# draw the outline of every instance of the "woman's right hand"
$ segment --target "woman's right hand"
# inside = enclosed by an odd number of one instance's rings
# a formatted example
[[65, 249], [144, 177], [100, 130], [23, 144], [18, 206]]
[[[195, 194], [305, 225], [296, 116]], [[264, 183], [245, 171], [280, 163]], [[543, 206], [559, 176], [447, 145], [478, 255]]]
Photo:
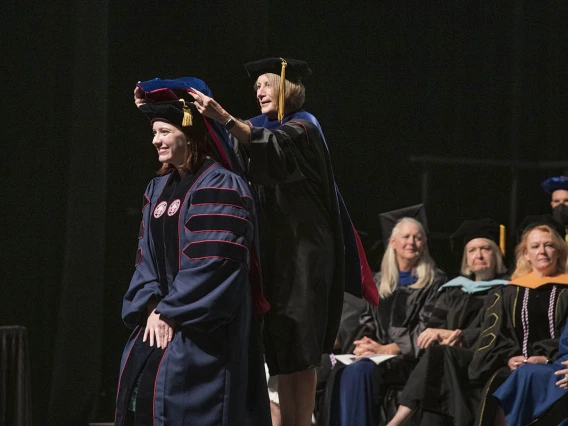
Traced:
[[513, 371], [526, 363], [526, 358], [522, 355], [518, 356], [515, 356], [510, 358], [508, 362], [508, 366], [512, 372]]
[[134, 90], [134, 101], [136, 106], [139, 107], [147, 102], [146, 97], [145, 99], [145, 94], [142, 90], [137, 84]]
[[174, 325], [172, 321], [161, 318], [160, 314], [156, 313], [154, 308], [148, 317], [147, 322], [143, 338], [143, 342], [145, 342], [149, 336], [149, 344], [152, 348], [155, 339], [157, 348], [166, 349], [168, 344], [173, 338]]

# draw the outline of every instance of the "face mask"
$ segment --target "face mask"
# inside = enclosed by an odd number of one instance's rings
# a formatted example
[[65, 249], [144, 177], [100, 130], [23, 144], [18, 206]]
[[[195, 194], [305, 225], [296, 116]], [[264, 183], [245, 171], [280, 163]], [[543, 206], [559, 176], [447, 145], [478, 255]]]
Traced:
[[568, 206], [567, 206], [563, 204], [560, 204], [552, 209], [554, 219], [561, 223], [565, 226], [568, 227]]

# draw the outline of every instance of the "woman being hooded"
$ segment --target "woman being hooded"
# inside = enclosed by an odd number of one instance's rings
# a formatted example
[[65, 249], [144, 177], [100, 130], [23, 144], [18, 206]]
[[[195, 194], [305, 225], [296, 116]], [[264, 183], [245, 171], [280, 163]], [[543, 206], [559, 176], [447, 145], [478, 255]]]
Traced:
[[[341, 314], [344, 286], [344, 239], [339, 207], [341, 201], [337, 195], [328, 149], [319, 124], [315, 117], [302, 109], [305, 98], [305, 91], [302, 80], [310, 75], [311, 71], [305, 62], [291, 59], [269, 58], [244, 65], [250, 76], [254, 78], [256, 95], [262, 114], [246, 122], [236, 120], [213, 99], [197, 91], [192, 94], [198, 111], [222, 124], [238, 140], [248, 158], [247, 178], [257, 187], [260, 200], [261, 253], [265, 293], [271, 308], [265, 320], [264, 335], [266, 360], [271, 376], [278, 376], [278, 388], [282, 425], [310, 426], [314, 404], [316, 384], [316, 368], [320, 363], [322, 354], [331, 352], [337, 333]], [[369, 269], [370, 288], [376, 292]], [[357, 264], [355, 273], [361, 274], [361, 265]]]
[[[248, 184], [240, 177], [227, 170], [211, 158], [211, 129], [189, 101], [178, 100], [141, 105], [140, 109], [151, 121], [154, 136], [152, 141], [162, 167], [146, 189], [143, 200], [143, 217], [140, 230], [135, 273], [124, 298], [122, 314], [125, 324], [134, 329], [123, 353], [117, 398], [116, 426], [250, 425], [251, 404], [246, 395], [262, 385], [248, 383], [249, 359], [256, 356], [249, 349], [252, 298], [249, 277], [252, 243], [255, 233], [255, 207]], [[266, 403], [254, 406], [269, 424], [268, 401], [262, 389], [256, 389]]]

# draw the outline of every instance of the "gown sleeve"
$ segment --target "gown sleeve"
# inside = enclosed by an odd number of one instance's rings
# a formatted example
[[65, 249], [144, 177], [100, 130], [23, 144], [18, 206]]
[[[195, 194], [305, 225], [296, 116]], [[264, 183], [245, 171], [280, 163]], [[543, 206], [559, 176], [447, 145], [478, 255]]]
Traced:
[[147, 316], [147, 305], [150, 300], [158, 300], [162, 298], [163, 294], [159, 281], [152, 245], [150, 240], [149, 227], [151, 208], [151, 202], [154, 192], [156, 178], [149, 183], [144, 194], [142, 211], [143, 215], [140, 226], [139, 239], [135, 264], [136, 268], [127, 291], [123, 299], [122, 317], [124, 322], [128, 327], [133, 328], [146, 320]]
[[[478, 314], [471, 324], [466, 328], [462, 329], [462, 347], [469, 348], [473, 346], [480, 335], [482, 328], [483, 321], [484, 317], [484, 309], [481, 309]], [[491, 292], [487, 295], [490, 296]]]
[[[435, 305], [439, 295], [438, 288], [447, 281], [447, 276], [440, 271], [437, 271], [433, 282], [428, 288], [420, 290], [424, 292], [422, 305], [417, 316], [417, 321], [412, 324], [403, 335], [392, 339], [397, 343], [400, 348], [402, 353], [408, 355], [418, 358], [421, 351], [417, 343], [418, 336], [425, 330], [434, 310]], [[412, 307], [407, 308], [412, 310]]]
[[274, 130], [257, 127], [251, 127], [251, 144], [249, 150], [249, 164], [247, 176], [252, 183], [264, 185], [274, 185], [293, 182], [308, 178], [317, 179], [321, 172], [313, 168], [312, 164], [320, 164], [322, 160], [320, 151], [319, 140], [310, 140], [309, 135], [320, 134], [316, 126], [308, 122], [291, 121]]
[[479, 383], [485, 383], [495, 371], [502, 367], [506, 367], [509, 359], [522, 353], [521, 346], [515, 333], [514, 315], [512, 306], [517, 298], [519, 287], [511, 285], [498, 289], [487, 297], [481, 333], [473, 348], [473, 358], [469, 366], [469, 379]]
[[204, 179], [190, 197], [187, 213], [182, 220], [186, 221], [180, 232], [184, 232], [184, 247], [180, 247], [180, 268], [172, 284], [169, 292], [158, 304], [156, 312], [175, 321], [182, 326], [202, 331], [211, 331], [219, 326], [230, 322], [238, 310], [250, 295], [249, 277], [250, 253], [254, 232], [254, 205], [248, 185], [239, 177], [226, 171], [216, 171]]
[[432, 313], [426, 325], [429, 329], [430, 328], [448, 329], [447, 316], [448, 312], [451, 308], [454, 302], [453, 292], [449, 289], [444, 289], [439, 295], [433, 308]]

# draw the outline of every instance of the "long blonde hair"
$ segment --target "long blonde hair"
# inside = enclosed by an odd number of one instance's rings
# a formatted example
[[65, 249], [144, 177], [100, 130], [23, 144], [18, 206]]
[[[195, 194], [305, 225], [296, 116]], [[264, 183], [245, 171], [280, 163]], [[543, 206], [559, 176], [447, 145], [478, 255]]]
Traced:
[[[412, 274], [417, 277], [417, 282], [408, 287], [414, 289], [419, 289], [427, 287], [433, 283], [435, 264], [430, 256], [427, 241], [427, 236], [423, 226], [420, 222], [415, 219], [408, 217], [404, 217], [398, 221], [393, 229], [390, 237], [394, 237], [400, 230], [403, 223], [411, 223], [416, 225], [423, 237], [423, 251], [415, 266], [412, 270]], [[399, 278], [399, 270], [397, 262], [395, 250], [391, 247], [390, 241], [381, 263], [381, 279], [379, 283], [379, 297], [385, 298], [391, 295], [397, 289]]]
[[532, 231], [537, 230], [550, 234], [552, 238], [552, 245], [558, 251], [558, 256], [555, 273], [567, 273], [568, 246], [564, 240], [560, 236], [557, 232], [547, 225], [540, 225], [525, 231], [522, 235], [521, 241], [517, 246], [515, 250], [516, 260], [516, 267], [511, 279], [514, 279], [526, 275], [532, 272], [532, 266], [525, 258], [525, 253], [527, 249], [527, 244], [528, 236]]
[[[492, 239], [484, 238], [488, 243], [490, 247], [494, 261], [493, 264], [493, 276], [500, 275], [504, 274], [508, 270], [504, 264], [503, 258], [500, 250], [496, 243]], [[463, 253], [461, 267], [461, 274], [466, 277], [470, 276], [473, 273], [467, 263], [467, 255], [466, 251], [467, 243], [464, 248]]]

